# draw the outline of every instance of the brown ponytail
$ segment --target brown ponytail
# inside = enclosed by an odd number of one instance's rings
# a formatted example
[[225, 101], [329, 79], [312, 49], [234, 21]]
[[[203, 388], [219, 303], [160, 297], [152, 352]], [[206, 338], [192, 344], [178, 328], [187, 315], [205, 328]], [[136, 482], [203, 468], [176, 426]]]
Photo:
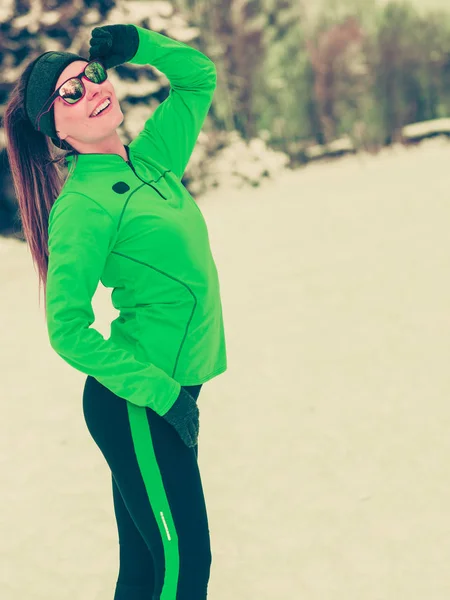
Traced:
[[[25, 112], [25, 91], [29, 75], [38, 57], [26, 66], [11, 93], [3, 117], [3, 125], [6, 137], [6, 148], [24, 236], [29, 246], [34, 264], [38, 266], [39, 286], [43, 284], [45, 303], [48, 266], [48, 220], [51, 209], [65, 182], [65, 176], [62, 164], [67, 154], [80, 154], [62, 139], [60, 149], [69, 151], [55, 157], [57, 150], [50, 137], [34, 129]], [[73, 165], [77, 164], [75, 158]]]

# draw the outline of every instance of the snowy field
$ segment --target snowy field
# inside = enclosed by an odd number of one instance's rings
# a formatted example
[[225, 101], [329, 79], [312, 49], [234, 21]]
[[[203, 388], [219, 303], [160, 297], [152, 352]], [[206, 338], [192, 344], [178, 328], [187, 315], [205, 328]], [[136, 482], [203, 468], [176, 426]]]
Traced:
[[[448, 600], [450, 593], [450, 143], [436, 139], [411, 149], [394, 148], [374, 157], [358, 156], [284, 173], [259, 189], [214, 191], [200, 200], [220, 277], [229, 362], [229, 371], [204, 385], [200, 398], [199, 461], [209, 515], [213, 560], [208, 599], [221, 600]], [[37, 275], [25, 244], [0, 238], [0, 347], [2, 415], [0, 442], [0, 587], [2, 600], [112, 600], [118, 569], [118, 546], [108, 467], [89, 433], [82, 414], [82, 392], [86, 375], [71, 368], [50, 348], [44, 317], [43, 294], [38, 306]], [[118, 315], [110, 303], [110, 291], [100, 285], [94, 298], [95, 327], [109, 338], [109, 322]]]

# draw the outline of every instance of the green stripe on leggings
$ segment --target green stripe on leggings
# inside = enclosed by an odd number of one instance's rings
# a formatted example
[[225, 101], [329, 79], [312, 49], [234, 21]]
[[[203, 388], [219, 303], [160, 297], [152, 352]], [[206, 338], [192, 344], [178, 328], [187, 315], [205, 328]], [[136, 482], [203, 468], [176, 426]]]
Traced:
[[178, 538], [158, 464], [156, 459], [149, 425], [145, 408], [127, 402], [128, 413], [132, 437], [138, 464], [143, 479], [150, 505], [157, 521], [163, 544], [165, 560], [165, 577], [160, 600], [173, 600], [176, 596], [179, 573], [179, 557]]

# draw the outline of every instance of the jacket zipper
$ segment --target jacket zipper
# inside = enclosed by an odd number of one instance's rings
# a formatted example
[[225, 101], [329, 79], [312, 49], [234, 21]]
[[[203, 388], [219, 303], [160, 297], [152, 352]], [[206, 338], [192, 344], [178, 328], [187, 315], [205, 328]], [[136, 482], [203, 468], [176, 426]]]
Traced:
[[154, 186], [150, 184], [152, 183], [148, 183], [141, 179], [137, 173], [136, 172], [131, 162], [132, 161], [126, 161], [127, 163], [131, 168], [136, 176], [145, 184], [151, 187], [164, 199], [167, 200], [167, 198]]

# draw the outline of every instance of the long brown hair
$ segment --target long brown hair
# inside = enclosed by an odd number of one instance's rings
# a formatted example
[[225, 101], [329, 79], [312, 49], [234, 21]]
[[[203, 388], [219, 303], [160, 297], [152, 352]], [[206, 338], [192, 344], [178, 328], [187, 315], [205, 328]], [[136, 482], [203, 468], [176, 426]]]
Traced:
[[21, 224], [26, 241], [30, 249], [33, 261], [38, 270], [39, 288], [43, 284], [45, 304], [48, 266], [48, 220], [51, 209], [65, 182], [65, 174], [61, 164], [69, 153], [75, 155], [73, 165], [75, 167], [77, 151], [65, 141], [61, 140], [61, 150], [69, 150], [62, 155], [56, 155], [57, 149], [50, 137], [34, 129], [25, 111], [25, 93], [29, 75], [39, 56], [27, 65], [12, 90], [3, 117], [3, 125], [6, 137], [6, 148], [15, 192], [18, 204]]

